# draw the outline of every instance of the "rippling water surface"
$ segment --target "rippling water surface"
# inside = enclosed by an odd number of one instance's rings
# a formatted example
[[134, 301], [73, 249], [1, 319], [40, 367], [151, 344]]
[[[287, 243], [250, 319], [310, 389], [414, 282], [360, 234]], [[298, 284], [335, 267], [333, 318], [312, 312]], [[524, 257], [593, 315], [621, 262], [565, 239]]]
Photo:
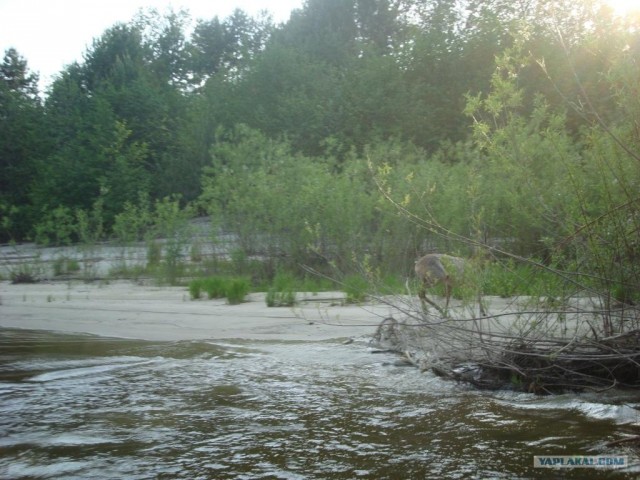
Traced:
[[5, 478], [186, 478], [190, 479], [261, 478], [305, 479], [398, 478], [634, 478], [639, 474], [585, 469], [555, 471], [533, 468], [533, 455], [591, 455], [620, 453], [605, 447], [605, 443], [636, 431], [637, 411], [619, 401], [614, 403], [586, 396], [535, 397], [521, 394], [477, 392], [413, 369], [394, 365], [395, 357], [389, 354], [372, 354], [364, 344], [273, 342], [146, 342], [17, 330], [0, 330], [0, 477]]

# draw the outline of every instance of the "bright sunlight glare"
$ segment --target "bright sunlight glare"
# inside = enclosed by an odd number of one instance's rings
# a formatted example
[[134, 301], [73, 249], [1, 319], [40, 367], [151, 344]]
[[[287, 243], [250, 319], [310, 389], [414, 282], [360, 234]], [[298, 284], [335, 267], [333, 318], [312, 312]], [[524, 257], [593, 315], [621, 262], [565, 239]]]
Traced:
[[640, 0], [605, 0], [605, 3], [609, 4], [613, 9], [616, 14], [621, 15], [626, 15], [632, 12], [640, 12]]

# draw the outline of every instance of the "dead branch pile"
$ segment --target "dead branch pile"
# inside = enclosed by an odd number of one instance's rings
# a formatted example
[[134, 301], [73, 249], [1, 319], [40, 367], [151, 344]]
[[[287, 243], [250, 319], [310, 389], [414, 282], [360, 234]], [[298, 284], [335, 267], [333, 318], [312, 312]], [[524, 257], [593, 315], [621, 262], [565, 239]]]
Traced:
[[379, 346], [396, 351], [420, 368], [451, 379], [467, 382], [484, 389], [512, 389], [541, 394], [588, 390], [596, 391], [612, 388], [640, 388], [640, 322], [637, 310], [631, 309], [615, 317], [618, 333], [612, 333], [612, 311], [585, 308], [585, 299], [574, 299], [573, 303], [555, 311], [532, 308], [530, 304], [492, 305], [491, 315], [479, 318], [467, 310], [460, 309], [447, 316], [433, 316], [418, 308], [412, 309], [408, 304], [398, 309], [399, 317], [383, 319], [373, 338]]
[[609, 339], [596, 340], [587, 338], [580, 340], [516, 342], [505, 347], [499, 361], [482, 365], [486, 375], [494, 378], [509, 375], [509, 380], [530, 392], [541, 393], [550, 393], [567, 390], [578, 391], [588, 389], [600, 390], [614, 387], [625, 388], [640, 388], [640, 330], [635, 330]]

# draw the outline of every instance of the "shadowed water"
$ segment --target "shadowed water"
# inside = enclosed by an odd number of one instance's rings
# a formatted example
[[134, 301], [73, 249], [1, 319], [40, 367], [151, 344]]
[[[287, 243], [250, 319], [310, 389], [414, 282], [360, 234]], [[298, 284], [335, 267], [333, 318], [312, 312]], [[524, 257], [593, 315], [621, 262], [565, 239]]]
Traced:
[[304, 479], [397, 478], [633, 478], [638, 474], [588, 469], [554, 470], [533, 468], [533, 455], [589, 455], [621, 453], [603, 445], [625, 433], [636, 433], [637, 412], [629, 406], [597, 397], [569, 395], [542, 398], [523, 394], [478, 392], [410, 368], [394, 366], [395, 356], [371, 353], [364, 344], [273, 342], [147, 342], [18, 330], [0, 330], [0, 478], [186, 478], [190, 479], [263, 478]]

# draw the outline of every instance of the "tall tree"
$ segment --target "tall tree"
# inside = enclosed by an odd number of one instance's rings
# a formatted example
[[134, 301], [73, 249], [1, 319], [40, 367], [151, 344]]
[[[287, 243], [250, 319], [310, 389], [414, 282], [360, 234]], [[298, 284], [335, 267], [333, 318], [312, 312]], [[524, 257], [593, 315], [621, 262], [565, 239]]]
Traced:
[[98, 95], [89, 95], [85, 87], [85, 73], [81, 65], [73, 64], [65, 69], [53, 83], [45, 104], [47, 124], [52, 140], [52, 148], [47, 157], [39, 163], [37, 180], [31, 193], [34, 204], [41, 217], [56, 206], [61, 206], [71, 209], [76, 208], [89, 209], [100, 194], [100, 186], [99, 179], [108, 167], [105, 157], [105, 147], [113, 142], [113, 128], [116, 118], [108, 103]]
[[277, 41], [305, 53], [316, 62], [321, 62], [334, 67], [345, 67], [358, 52], [357, 44], [358, 30], [356, 11], [356, 0], [307, 0], [304, 9], [294, 11], [288, 23], [275, 36]]
[[188, 87], [189, 79], [188, 65], [189, 57], [185, 32], [189, 22], [189, 14], [182, 10], [175, 12], [170, 9], [163, 15], [155, 9], [140, 11], [132, 22], [132, 27], [138, 30], [142, 37], [141, 42], [146, 63], [158, 78], [167, 80], [173, 86], [184, 89]]
[[403, 41], [407, 39], [402, 19], [403, 14], [408, 8], [403, 0], [358, 0], [355, 5], [358, 34], [362, 52], [371, 51], [378, 55], [396, 54], [402, 46]]
[[221, 75], [227, 80], [239, 79], [263, 50], [274, 28], [271, 17], [267, 16], [252, 18], [240, 9], [236, 9], [231, 16], [221, 21], [217, 16], [210, 20], [200, 20], [195, 27], [188, 46], [190, 57], [190, 66], [193, 86], [200, 87], [212, 76]]
[[43, 133], [43, 122], [42, 107], [37, 88], [38, 76], [30, 72], [26, 61], [14, 48], [6, 50], [0, 69], [0, 241], [24, 238], [28, 232], [29, 200], [28, 195], [30, 186], [36, 173], [36, 161], [43, 156], [48, 141]]
[[[146, 31], [153, 32], [151, 39], [145, 37], [141, 21], [127, 25], [118, 25], [106, 31], [87, 54], [84, 70], [92, 95], [102, 98], [110, 106], [118, 121], [125, 124], [131, 133], [127, 141], [147, 145], [146, 170], [153, 177], [151, 197], [162, 197], [172, 192], [175, 177], [182, 170], [190, 170], [189, 157], [180, 150], [177, 133], [184, 117], [187, 101], [181, 90], [180, 76], [185, 72], [173, 72], [174, 67], [180, 70], [182, 63], [182, 42], [172, 22], [177, 21], [170, 18], [167, 27], [145, 26]], [[159, 48], [155, 43], [165, 45]]]

